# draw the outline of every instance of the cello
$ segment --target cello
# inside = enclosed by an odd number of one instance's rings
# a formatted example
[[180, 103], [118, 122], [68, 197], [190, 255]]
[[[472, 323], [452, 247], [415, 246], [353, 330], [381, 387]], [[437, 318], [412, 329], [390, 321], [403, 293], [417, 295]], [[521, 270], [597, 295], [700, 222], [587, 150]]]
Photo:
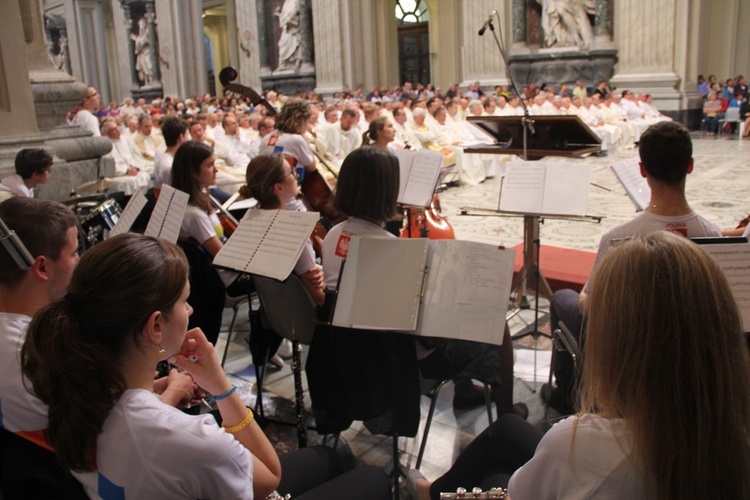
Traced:
[[455, 239], [455, 233], [453, 228], [445, 217], [440, 214], [441, 209], [438, 194], [434, 193], [429, 208], [415, 207], [408, 207], [404, 210], [405, 214], [404, 224], [401, 229], [399, 237], [406, 238], [452, 239]]

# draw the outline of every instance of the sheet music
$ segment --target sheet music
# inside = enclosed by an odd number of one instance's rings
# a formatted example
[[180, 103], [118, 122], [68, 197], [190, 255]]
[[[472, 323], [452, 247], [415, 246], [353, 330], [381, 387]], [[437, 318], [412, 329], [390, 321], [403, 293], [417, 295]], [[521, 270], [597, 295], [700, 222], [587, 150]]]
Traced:
[[588, 206], [588, 191], [590, 179], [590, 167], [586, 165], [558, 163], [546, 163], [546, 174], [542, 213], [549, 214], [580, 215], [586, 215]]
[[420, 335], [460, 339], [502, 345], [504, 328], [515, 258], [515, 249], [501, 249], [494, 245], [456, 240], [431, 240], [427, 259], [428, 275], [426, 291], [420, 310], [420, 322], [416, 333]]
[[585, 215], [587, 211], [590, 170], [589, 166], [562, 163], [528, 162], [518, 161], [507, 165], [502, 190], [500, 210], [528, 214]]
[[258, 204], [257, 200], [253, 198], [246, 199], [240, 200], [234, 202], [229, 208], [229, 210], [251, 209], [257, 206]]
[[538, 162], [514, 162], [507, 165], [505, 177], [503, 181], [500, 208], [501, 210], [532, 214], [541, 213], [545, 178], [545, 164]]
[[700, 246], [712, 255], [723, 269], [728, 280], [741, 315], [745, 332], [750, 331], [750, 244], [746, 243], [734, 243], [732, 244], [704, 244]]
[[399, 158], [400, 172], [400, 185], [398, 202], [403, 204], [424, 207], [428, 207], [431, 201], [441, 169], [443, 158], [442, 153], [426, 149], [416, 151], [404, 150], [398, 150], [395, 155]]
[[131, 229], [132, 225], [144, 207], [147, 203], [147, 199], [143, 192], [139, 190], [132, 195], [125, 208], [120, 218], [111, 231], [109, 237], [111, 237], [128, 232]]
[[619, 181], [625, 189], [627, 194], [635, 206], [637, 211], [642, 211], [646, 209], [650, 202], [651, 193], [650, 188], [646, 180], [640, 173], [639, 156], [635, 156], [630, 158], [622, 160], [610, 166]]
[[188, 194], [175, 189], [168, 185], [163, 185], [160, 194], [159, 198], [149, 221], [144, 235], [153, 237], [163, 239], [172, 243], [176, 243], [178, 239], [180, 229], [189, 198]]
[[428, 241], [423, 239], [376, 238], [355, 236], [351, 241], [339, 288], [338, 297], [332, 323], [337, 326], [370, 329], [412, 331], [416, 329]]
[[214, 258], [215, 265], [281, 280], [286, 279], [292, 272], [319, 217], [319, 213], [281, 210], [249, 210], [240, 222], [232, 236]]

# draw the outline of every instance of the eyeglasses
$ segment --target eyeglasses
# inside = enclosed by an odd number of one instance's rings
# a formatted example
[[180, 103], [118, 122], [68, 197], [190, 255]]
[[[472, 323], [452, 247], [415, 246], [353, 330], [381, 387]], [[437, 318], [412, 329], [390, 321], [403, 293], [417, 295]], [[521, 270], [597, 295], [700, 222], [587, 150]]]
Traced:
[[91, 94], [87, 95], [87, 98], [91, 98], [101, 95], [97, 92], [93, 93], [95, 94]]
[[297, 169], [296, 168], [292, 168], [289, 174], [290, 175], [294, 178], [297, 179], [299, 179], [299, 173]]

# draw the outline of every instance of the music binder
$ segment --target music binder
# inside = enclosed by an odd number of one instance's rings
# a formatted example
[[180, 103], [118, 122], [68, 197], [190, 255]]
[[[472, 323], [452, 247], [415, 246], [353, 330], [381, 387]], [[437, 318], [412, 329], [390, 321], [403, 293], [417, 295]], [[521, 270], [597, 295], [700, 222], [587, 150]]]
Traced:
[[214, 265], [231, 269], [245, 273], [255, 274], [284, 281], [291, 274], [319, 217], [318, 212], [301, 212], [285, 210], [249, 210], [240, 222], [232, 236], [213, 259]]
[[750, 332], [750, 246], [746, 237], [731, 237], [709, 238], [690, 238], [697, 243], [712, 256], [723, 269], [740, 312], [745, 332]]
[[467, 340], [502, 345], [506, 315], [516, 251], [482, 243], [453, 240], [374, 238], [356, 236], [351, 240], [347, 258], [342, 268], [331, 324], [340, 327], [364, 329], [393, 330], [416, 335]]
[[147, 203], [147, 197], [139, 190], [132, 195], [125, 208], [121, 216], [111, 231], [109, 235], [110, 238], [116, 235], [129, 232], [134, 222]]
[[639, 163], [639, 155], [619, 161], [610, 167], [625, 190], [628, 196], [636, 207], [636, 211], [640, 212], [646, 209], [650, 203], [651, 191], [647, 181], [641, 174]]

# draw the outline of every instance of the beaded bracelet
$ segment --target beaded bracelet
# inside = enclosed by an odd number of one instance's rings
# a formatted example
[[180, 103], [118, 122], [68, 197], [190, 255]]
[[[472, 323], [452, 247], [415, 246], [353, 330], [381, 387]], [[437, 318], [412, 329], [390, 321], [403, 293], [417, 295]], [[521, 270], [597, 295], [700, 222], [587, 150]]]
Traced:
[[228, 427], [222, 422], [222, 426], [227, 433], [234, 434], [242, 430], [250, 425], [254, 419], [253, 413], [249, 408], [247, 415], [241, 422], [234, 426]]
[[214, 396], [211, 396], [208, 400], [209, 403], [212, 403], [216, 401], [222, 400], [228, 397], [234, 393], [236, 391], [237, 387], [233, 385], [229, 390], [222, 394]]

